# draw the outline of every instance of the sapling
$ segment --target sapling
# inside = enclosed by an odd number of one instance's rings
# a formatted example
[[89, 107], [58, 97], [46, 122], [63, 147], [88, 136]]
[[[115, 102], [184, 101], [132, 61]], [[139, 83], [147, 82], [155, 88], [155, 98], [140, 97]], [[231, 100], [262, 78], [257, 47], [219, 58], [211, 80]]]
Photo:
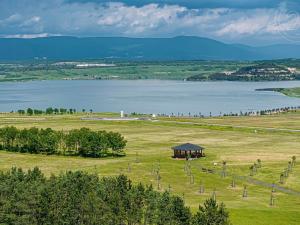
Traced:
[[275, 200], [273, 192], [271, 192], [270, 202], [270, 206], [274, 206]]
[[216, 200], [216, 188], [214, 188], [212, 195], [212, 198], [215, 202]]
[[243, 194], [243, 198], [249, 197], [248, 196], [247, 185], [244, 185]]

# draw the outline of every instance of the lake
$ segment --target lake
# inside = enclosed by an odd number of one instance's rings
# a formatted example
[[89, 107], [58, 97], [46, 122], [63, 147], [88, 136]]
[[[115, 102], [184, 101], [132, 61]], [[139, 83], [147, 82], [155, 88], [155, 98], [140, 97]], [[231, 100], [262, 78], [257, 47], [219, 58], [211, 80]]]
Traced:
[[75, 108], [81, 111], [83, 108], [87, 110], [91, 109], [101, 112], [118, 112], [123, 109], [127, 113], [133, 112], [148, 113], [164, 113], [169, 114], [186, 113], [209, 115], [210, 111], [214, 115], [233, 112], [235, 113], [258, 110], [269, 109], [288, 106], [300, 106], [300, 98], [294, 98], [285, 96], [279, 93], [273, 92], [255, 91], [255, 89], [262, 88], [287, 87], [300, 87], [300, 81], [260, 82], [230, 82], [226, 81], [214, 82], [195, 82], [173, 81], [149, 80], [126, 81], [110, 80], [71, 80], [69, 81], [62, 80], [58, 81], [41, 81], [0, 83], [0, 111], [8, 111], [29, 108], [44, 109], [50, 106], [52, 107]]

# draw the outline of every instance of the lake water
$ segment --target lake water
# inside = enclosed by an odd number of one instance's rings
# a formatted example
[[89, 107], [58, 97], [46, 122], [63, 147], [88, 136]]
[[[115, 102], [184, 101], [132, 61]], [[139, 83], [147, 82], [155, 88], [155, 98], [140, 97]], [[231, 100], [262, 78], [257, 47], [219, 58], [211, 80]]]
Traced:
[[29, 108], [44, 109], [50, 106], [52, 107], [75, 108], [78, 110], [84, 109], [105, 112], [118, 112], [123, 109], [126, 113], [134, 112], [147, 113], [164, 113], [168, 114], [187, 113], [208, 115], [211, 111], [215, 116], [224, 113], [258, 110], [289, 106], [300, 106], [300, 98], [291, 98], [275, 92], [268, 92], [254, 91], [258, 88], [287, 87], [300, 87], [300, 81], [268, 82], [229, 82], [225, 81], [215, 82], [195, 82], [173, 81], [147, 80], [130, 81], [102, 80], [74, 80], [70, 81], [38, 81], [19, 83], [0, 83], [0, 111], [8, 111]]

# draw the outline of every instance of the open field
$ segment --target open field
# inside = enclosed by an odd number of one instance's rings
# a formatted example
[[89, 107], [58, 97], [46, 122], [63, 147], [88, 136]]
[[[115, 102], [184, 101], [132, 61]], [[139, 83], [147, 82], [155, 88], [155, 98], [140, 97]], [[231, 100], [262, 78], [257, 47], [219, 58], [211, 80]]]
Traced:
[[[129, 80], [140, 79], [182, 80], [191, 76], [201, 74], [207, 75], [218, 72], [227, 71], [234, 71], [241, 67], [252, 64], [247, 62], [223, 61], [190, 61], [146, 62], [114, 62], [113, 66], [78, 68], [77, 69], [76, 64], [61, 64], [57, 65], [56, 62], [46, 61], [36, 61], [31, 62], [20, 62], [5, 64], [7, 63], [0, 63], [0, 82], [9, 81], [49, 80], [76, 79], [82, 79], [86, 80], [93, 79], [125, 79]], [[87, 61], [90, 63], [111, 63], [113, 62], [95, 61]]]
[[288, 96], [293, 97], [300, 97], [300, 87], [296, 88], [285, 88], [282, 90], [280, 92]]
[[[293, 132], [278, 130], [269, 130], [263, 128], [270, 128], [300, 130], [300, 112], [279, 115], [258, 117], [240, 117], [193, 119], [180, 119], [179, 122], [190, 121], [204, 124], [200, 125], [177, 123], [173, 120], [168, 122], [160, 120], [156, 121], [104, 121], [80, 120], [83, 114], [55, 116], [20, 116], [16, 114], [0, 114], [0, 126], [13, 125], [19, 128], [36, 126], [41, 128], [49, 127], [59, 130], [68, 130], [73, 128], [88, 127], [95, 130], [117, 131], [123, 134], [128, 141], [126, 152], [127, 156], [122, 158], [88, 159], [73, 157], [34, 155], [6, 152], [0, 152], [0, 169], [5, 170], [14, 166], [26, 168], [39, 167], [47, 174], [56, 173], [67, 170], [84, 170], [104, 176], [124, 173], [136, 182], [151, 183], [157, 188], [157, 183], [152, 171], [160, 162], [162, 191], [168, 189], [170, 184], [172, 192], [184, 196], [187, 204], [194, 209], [212, 194], [213, 190], [216, 189], [217, 200], [225, 203], [230, 212], [232, 223], [238, 225], [295, 225], [300, 223], [300, 195], [296, 194], [300, 192], [300, 162], [296, 167], [283, 185], [279, 185], [279, 177], [289, 161], [294, 154], [300, 161], [300, 132]], [[192, 172], [195, 178], [194, 184], [190, 184], [189, 178], [184, 171], [185, 160], [176, 160], [171, 158], [172, 154], [171, 147], [185, 142], [189, 142], [202, 145], [206, 148], [206, 158], [191, 161]], [[275, 206], [269, 206], [271, 189], [264, 186], [246, 182], [249, 175], [249, 168], [258, 158], [262, 160], [262, 167], [253, 178], [257, 180], [282, 186], [288, 190], [293, 190], [294, 195], [279, 191], [274, 192]], [[224, 178], [217, 174], [204, 173], [199, 170], [200, 166], [221, 171], [223, 159], [227, 161], [227, 172], [236, 175], [243, 176], [246, 180], [236, 180], [237, 187], [230, 188], [232, 177], [228, 176]], [[242, 197], [244, 183], [248, 186], [248, 198]], [[205, 194], [199, 194], [199, 188], [202, 181], [205, 187]], [[105, 114], [100, 116], [109, 116], [112, 114]], [[214, 162], [219, 164], [214, 166]]]
[[[263, 81], [286, 80], [299, 80], [300, 60], [295, 60], [291, 59], [283, 60], [255, 61], [212, 61], [208, 60], [188, 61], [132, 61], [104, 60], [64, 61], [54, 61], [46, 60], [39, 60], [0, 62], [0, 82], [11, 81], [51, 80], [73, 79], [78, 80], [112, 79], [125, 80], [148, 79], [171, 80], [181, 80], [186, 79], [191, 81], [208, 80], [250, 81]], [[268, 68], [274, 69], [274, 64], [279, 71], [284, 70], [287, 72], [283, 74], [273, 74], [269, 71], [264, 71]], [[260, 68], [265, 72], [251, 74], [248, 72]], [[289, 72], [288, 68], [293, 68], [293, 73]]]

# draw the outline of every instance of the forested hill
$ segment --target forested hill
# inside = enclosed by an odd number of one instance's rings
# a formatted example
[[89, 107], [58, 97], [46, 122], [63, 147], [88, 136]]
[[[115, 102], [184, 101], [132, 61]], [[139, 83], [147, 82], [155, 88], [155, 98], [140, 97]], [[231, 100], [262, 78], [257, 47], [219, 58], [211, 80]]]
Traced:
[[253, 60], [268, 59], [291, 58], [300, 58], [300, 46], [296, 45], [281, 45], [262, 47], [253, 47], [241, 45], [235, 45], [227, 44], [207, 38], [181, 36], [172, 38], [135, 38], [113, 37], [91, 37], [87, 38], [65, 37], [55, 37], [28, 39], [6, 38], [0, 38], [0, 60], [4, 61], [9, 60], [28, 60], [36, 58], [44, 58], [58, 60], [95, 59], [103, 59], [144, 60]]

